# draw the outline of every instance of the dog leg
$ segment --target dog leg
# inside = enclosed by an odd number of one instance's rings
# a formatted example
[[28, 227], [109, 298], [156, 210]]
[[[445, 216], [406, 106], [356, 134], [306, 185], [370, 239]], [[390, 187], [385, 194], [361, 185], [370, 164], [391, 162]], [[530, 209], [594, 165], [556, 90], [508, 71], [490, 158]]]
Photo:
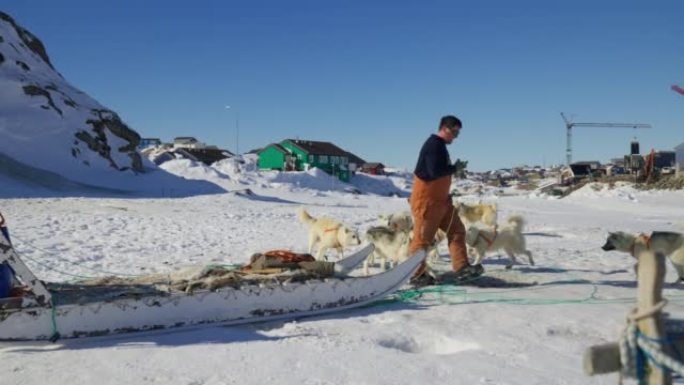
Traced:
[[516, 264], [517, 264], [517, 260], [514, 253], [510, 250], [505, 250], [509, 258], [509, 264], [507, 264], [505, 268], [507, 269], [511, 269], [515, 263]]
[[475, 260], [473, 264], [476, 265], [481, 264], [481, 262], [483, 258], [485, 253], [484, 251], [480, 251], [478, 248], [474, 248], [475, 252]]
[[673, 263], [673, 265], [677, 273], [678, 277], [675, 283], [680, 283], [678, 282], [684, 281], [684, 266], [681, 266], [683, 265]]
[[428, 258], [427, 258], [429, 263], [437, 263], [439, 259], [439, 252], [437, 246], [432, 246], [434, 247], [431, 247], [429, 252], [428, 254]]
[[373, 264], [374, 266], [376, 257], [376, 252], [374, 251], [370, 253], [370, 254], [367, 258], [365, 262], [366, 263], [369, 265]]
[[522, 253], [526, 255], [529, 261], [529, 264], [532, 266], [536, 265], [535, 264], [533, 259], [532, 254], [530, 251], [526, 250], [525, 249]]
[[308, 253], [311, 254], [313, 250], [314, 246], [317, 242], [318, 238], [315, 234], [311, 234], [309, 235], [308, 244]]
[[327, 258], [325, 254], [326, 248], [324, 247], [320, 247], [318, 250], [318, 251], [315, 258], [318, 261], [327, 261]]

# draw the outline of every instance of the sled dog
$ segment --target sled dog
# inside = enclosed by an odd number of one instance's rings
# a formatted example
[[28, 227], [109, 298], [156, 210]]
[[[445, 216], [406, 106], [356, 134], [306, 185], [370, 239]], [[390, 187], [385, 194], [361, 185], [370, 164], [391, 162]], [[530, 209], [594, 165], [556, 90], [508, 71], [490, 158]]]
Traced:
[[[409, 243], [413, 236], [413, 222], [412, 213], [409, 211], [403, 211], [385, 215], [380, 215], [379, 217], [381, 226], [389, 229], [395, 231], [408, 233], [409, 237]], [[438, 229], [429, 250], [427, 259], [430, 261], [436, 260], [439, 256], [438, 247], [440, 243], [446, 239], [446, 234], [443, 230]], [[407, 255], [399, 255], [399, 258], [389, 259], [396, 264], [401, 262], [409, 256]], [[374, 263], [374, 253], [369, 258], [369, 263]], [[383, 242], [383, 240], [376, 240], [372, 241], [369, 239], [372, 243], [379, 242]]]
[[338, 257], [342, 257], [344, 247], [358, 245], [361, 243], [357, 233], [345, 226], [340, 222], [330, 218], [320, 217], [322, 218], [314, 218], [302, 207], [298, 213], [300, 220], [309, 226], [308, 235], [308, 251], [311, 255], [315, 246], [319, 249], [316, 254], [316, 260], [327, 260], [325, 253], [328, 249], [332, 248], [337, 249]]
[[628, 253], [636, 259], [640, 251], [647, 249], [661, 253], [668, 257], [677, 271], [678, 277], [678, 281], [684, 281], [684, 235], [676, 232], [665, 232], [655, 231], [649, 236], [645, 234], [634, 235], [623, 232], [611, 232], [602, 248], [606, 251], [616, 250]]
[[525, 221], [520, 215], [515, 215], [508, 218], [506, 226], [489, 229], [484, 229], [473, 226], [469, 227], [466, 234], [466, 243], [475, 254], [475, 258], [474, 264], [480, 264], [487, 251], [504, 250], [510, 259], [510, 263], [505, 267], [509, 270], [516, 261], [516, 254], [526, 254], [530, 265], [535, 265], [531, 252], [526, 249], [525, 239], [522, 233]]
[[401, 231], [408, 232], [413, 229], [413, 221], [411, 212], [407, 211], [401, 211], [403, 212], [398, 212], [387, 215], [379, 215], [380, 225], [388, 228], [394, 231]]
[[480, 222], [492, 228], [496, 227], [497, 217], [497, 206], [494, 204], [485, 204], [481, 203], [473, 204], [468, 204], [460, 202], [454, 202], [454, 206], [458, 209], [459, 216], [466, 225], [470, 225], [477, 222]]
[[373, 253], [365, 262], [364, 269], [368, 270], [368, 265], [374, 263], [376, 259], [380, 259], [381, 266], [384, 268], [387, 261], [397, 264], [402, 262], [408, 258], [408, 250], [411, 238], [411, 233], [407, 231], [394, 230], [388, 227], [382, 226], [376, 226], [368, 229], [366, 233], [366, 240], [375, 246]]

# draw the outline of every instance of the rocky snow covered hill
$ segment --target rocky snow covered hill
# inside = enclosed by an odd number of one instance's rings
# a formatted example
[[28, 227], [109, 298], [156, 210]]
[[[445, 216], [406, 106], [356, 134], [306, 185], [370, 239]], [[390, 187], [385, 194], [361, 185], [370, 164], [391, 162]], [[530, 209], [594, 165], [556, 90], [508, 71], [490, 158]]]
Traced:
[[66, 190], [79, 188], [112, 189], [128, 192], [141, 192], [158, 195], [165, 185], [190, 192], [220, 192], [219, 188], [206, 182], [186, 181], [157, 168], [136, 151], [141, 135], [126, 125], [118, 115], [69, 83], [54, 67], [42, 42], [8, 15], [0, 11], [0, 181], [10, 187], [12, 181], [53, 190]]

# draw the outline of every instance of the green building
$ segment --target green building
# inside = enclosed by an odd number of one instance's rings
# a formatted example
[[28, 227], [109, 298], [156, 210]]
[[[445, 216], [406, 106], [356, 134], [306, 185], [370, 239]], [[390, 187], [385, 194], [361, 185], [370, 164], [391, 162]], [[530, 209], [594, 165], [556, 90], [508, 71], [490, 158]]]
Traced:
[[351, 175], [349, 164], [349, 153], [331, 143], [327, 142], [314, 141], [294, 139], [286, 139], [278, 143], [273, 143], [261, 149], [258, 153], [258, 169], [269, 170], [294, 171], [303, 171], [315, 167], [321, 169], [345, 182], [349, 182]]

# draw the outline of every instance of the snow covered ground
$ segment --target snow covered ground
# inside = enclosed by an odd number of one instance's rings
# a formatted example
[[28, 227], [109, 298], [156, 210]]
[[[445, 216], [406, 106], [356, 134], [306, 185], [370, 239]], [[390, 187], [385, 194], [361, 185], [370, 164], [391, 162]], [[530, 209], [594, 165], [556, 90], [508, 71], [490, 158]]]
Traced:
[[[498, 203], [500, 222], [513, 212], [527, 218], [527, 240], [538, 266], [516, 265], [511, 272], [504, 269], [505, 259], [494, 256], [484, 261], [486, 272], [506, 279], [539, 283], [530, 287], [510, 288], [443, 287], [425, 291], [421, 297], [398, 299], [360, 309], [320, 317], [235, 327], [209, 326], [195, 329], [43, 343], [0, 344], [1, 384], [181, 384], [186, 385], [255, 384], [615, 384], [618, 376], [586, 377], [582, 371], [582, 354], [589, 345], [615, 340], [624, 326], [625, 314], [634, 306], [635, 286], [632, 257], [616, 252], [607, 253], [600, 250], [609, 230], [648, 232], [655, 230], [682, 231], [684, 192], [638, 191], [627, 185], [608, 190], [590, 185], [561, 200], [529, 192], [508, 191], [502, 196], [487, 188], [482, 195], [464, 198]], [[71, 198], [0, 199], [0, 209], [7, 219], [16, 248], [41, 279], [60, 281], [116, 273], [132, 274], [167, 271], [189, 264], [244, 263], [253, 252], [282, 247], [305, 252], [307, 235], [295, 212], [302, 205], [313, 215], [335, 217], [363, 232], [376, 223], [378, 215], [409, 209], [405, 197], [410, 188], [410, 178], [361, 176], [350, 186], [315, 172], [288, 174], [236, 171], [230, 162], [209, 167], [175, 160], [161, 167], [187, 178], [207, 180], [231, 192], [223, 194], [161, 199]], [[664, 293], [671, 300], [666, 311], [684, 318], [684, 286], [668, 285]], [[674, 271], [668, 266], [668, 283], [675, 280]]]

